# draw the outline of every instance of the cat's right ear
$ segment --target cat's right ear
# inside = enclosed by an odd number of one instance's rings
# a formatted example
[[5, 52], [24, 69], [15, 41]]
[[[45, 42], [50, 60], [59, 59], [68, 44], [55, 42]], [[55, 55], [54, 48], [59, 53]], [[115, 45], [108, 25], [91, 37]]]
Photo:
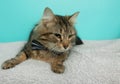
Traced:
[[46, 7], [44, 11], [42, 19], [43, 21], [48, 23], [49, 22], [53, 20], [54, 19], [54, 15], [51, 9], [47, 7]]

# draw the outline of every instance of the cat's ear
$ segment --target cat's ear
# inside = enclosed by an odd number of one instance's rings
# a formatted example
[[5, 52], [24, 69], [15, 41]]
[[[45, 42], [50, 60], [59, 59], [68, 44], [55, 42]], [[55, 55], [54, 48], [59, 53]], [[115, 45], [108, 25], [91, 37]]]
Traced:
[[54, 19], [54, 15], [51, 9], [47, 7], [46, 7], [43, 14], [42, 20], [44, 20], [46, 22], [52, 21]]
[[76, 22], [77, 16], [78, 16], [80, 12], [77, 12], [72, 15], [71, 16], [69, 20], [70, 23], [74, 24]]

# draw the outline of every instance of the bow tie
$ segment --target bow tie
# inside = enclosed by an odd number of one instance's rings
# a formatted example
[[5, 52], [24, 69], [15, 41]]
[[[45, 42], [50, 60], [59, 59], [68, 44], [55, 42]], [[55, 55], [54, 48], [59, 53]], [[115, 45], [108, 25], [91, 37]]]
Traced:
[[46, 50], [45, 46], [43, 45], [39, 42], [35, 40], [32, 40], [32, 45], [31, 43], [32, 49], [33, 50]]

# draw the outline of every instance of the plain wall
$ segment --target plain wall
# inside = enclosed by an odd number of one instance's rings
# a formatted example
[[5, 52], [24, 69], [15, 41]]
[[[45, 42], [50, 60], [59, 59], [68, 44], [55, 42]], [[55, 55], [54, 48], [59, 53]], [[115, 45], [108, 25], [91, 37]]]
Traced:
[[104, 40], [115, 39], [120, 38], [120, 0], [68, 0], [70, 1], [64, 0], [0, 0], [0, 42], [5, 42], [22, 41], [26, 41], [28, 38], [29, 34], [31, 30], [34, 26], [40, 19], [43, 13], [44, 8], [46, 7], [50, 7], [53, 11], [55, 14], [64, 15], [70, 15], [74, 13], [75, 12], [80, 11], [80, 15], [79, 15], [77, 20], [76, 27], [78, 34], [83, 40]]

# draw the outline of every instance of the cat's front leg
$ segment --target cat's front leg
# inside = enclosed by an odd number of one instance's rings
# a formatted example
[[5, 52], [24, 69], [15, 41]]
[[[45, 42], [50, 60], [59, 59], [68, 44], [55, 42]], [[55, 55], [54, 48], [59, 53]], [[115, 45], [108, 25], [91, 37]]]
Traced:
[[17, 56], [11, 59], [4, 62], [1, 67], [3, 68], [1, 69], [7, 69], [11, 68], [20, 63], [26, 60], [27, 58], [25, 53], [24, 52], [20, 52]]
[[53, 61], [51, 63], [51, 68], [53, 72], [58, 73], [63, 73], [65, 71], [65, 67], [63, 63], [67, 58], [68, 56], [68, 52], [67, 52], [63, 54], [55, 57]]
[[63, 65], [63, 61], [55, 59], [54, 62], [51, 63], [51, 68], [53, 72], [58, 73], [63, 73], [65, 69], [65, 66]]

